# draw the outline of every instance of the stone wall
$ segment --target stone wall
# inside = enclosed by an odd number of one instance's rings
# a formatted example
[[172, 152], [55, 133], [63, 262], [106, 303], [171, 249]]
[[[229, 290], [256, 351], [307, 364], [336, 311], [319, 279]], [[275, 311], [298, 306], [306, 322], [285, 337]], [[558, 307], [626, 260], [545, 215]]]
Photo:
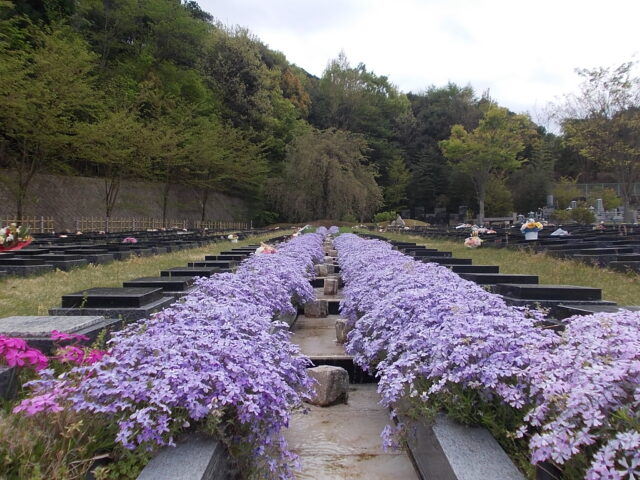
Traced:
[[[29, 186], [28, 197], [25, 207], [24, 216], [53, 217], [56, 231], [75, 230], [75, 219], [81, 217], [105, 217], [105, 184], [103, 179], [95, 178], [51, 175], [36, 175]], [[162, 218], [162, 184], [139, 181], [123, 181], [111, 217]], [[246, 204], [242, 199], [211, 192], [206, 211], [206, 221], [248, 221]], [[199, 200], [194, 191], [187, 187], [176, 185], [171, 188], [167, 215], [167, 219], [198, 221], [201, 217]], [[15, 218], [15, 201], [4, 183], [0, 183], [0, 219]], [[9, 178], [8, 173], [0, 171], [2, 178]]]

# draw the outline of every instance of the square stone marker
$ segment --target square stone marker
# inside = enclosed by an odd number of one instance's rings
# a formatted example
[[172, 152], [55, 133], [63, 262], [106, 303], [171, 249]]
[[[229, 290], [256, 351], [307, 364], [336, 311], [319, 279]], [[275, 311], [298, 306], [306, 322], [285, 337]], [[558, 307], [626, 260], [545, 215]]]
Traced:
[[62, 308], [138, 308], [148, 304], [158, 299], [162, 296], [162, 288], [144, 287], [131, 287], [129, 288], [92, 288], [78, 292], [62, 296]]
[[13, 316], [0, 319], [0, 334], [24, 339], [29, 345], [46, 353], [52, 353], [55, 344], [51, 339], [51, 331], [56, 330], [66, 333], [73, 333], [87, 336], [91, 341], [95, 339], [100, 331], [113, 328], [120, 323], [119, 319], [108, 319], [102, 316], [87, 315], [83, 316]]

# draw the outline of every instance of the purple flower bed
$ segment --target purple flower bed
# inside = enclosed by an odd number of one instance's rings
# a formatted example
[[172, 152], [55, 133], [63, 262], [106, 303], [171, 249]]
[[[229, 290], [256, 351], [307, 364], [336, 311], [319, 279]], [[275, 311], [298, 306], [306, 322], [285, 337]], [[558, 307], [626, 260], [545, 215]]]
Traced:
[[[622, 472], [640, 469], [640, 458], [635, 447], [640, 441], [638, 416], [640, 357], [640, 313], [631, 313], [571, 318], [566, 331], [561, 336], [534, 326], [542, 318], [539, 313], [507, 306], [502, 299], [438, 265], [421, 263], [393, 249], [387, 242], [363, 240], [354, 235], [344, 234], [334, 240], [345, 285], [342, 311], [352, 327], [346, 347], [356, 363], [380, 376], [379, 389], [384, 404], [394, 408], [402, 398], [439, 405], [438, 400], [461, 391], [470, 392], [489, 402], [499, 401], [515, 410], [530, 411], [526, 418], [533, 430], [530, 444], [533, 461], [552, 460], [561, 465], [580, 451], [580, 446], [595, 446], [601, 448], [594, 457], [586, 452], [592, 465], [586, 478], [626, 478]], [[384, 435], [386, 445], [392, 444], [394, 429], [386, 428]]]
[[[127, 447], [173, 444], [172, 435], [191, 421], [215, 418], [235, 425], [238, 437], [229, 440], [249, 442], [253, 449], [250, 454], [262, 459], [272, 472], [289, 476], [294, 457], [287, 449], [280, 430], [288, 425], [291, 410], [300, 406], [313, 385], [305, 370], [309, 362], [289, 340], [289, 331], [271, 328], [276, 315], [295, 312], [294, 303], [312, 300], [315, 295], [309, 281], [313, 273], [313, 263], [323, 259], [322, 235], [308, 234], [278, 246], [278, 254], [252, 256], [241, 264], [236, 274], [222, 274], [198, 281], [196, 291], [179, 302], [149, 319], [135, 323], [114, 335], [110, 343], [109, 354], [92, 366], [76, 368], [62, 378], [44, 378], [31, 384], [35, 394], [50, 397], [51, 392], [62, 393], [56, 400], [78, 410], [104, 414], [116, 420], [119, 428], [117, 440]], [[274, 449], [283, 455], [278, 458], [270, 457]]]

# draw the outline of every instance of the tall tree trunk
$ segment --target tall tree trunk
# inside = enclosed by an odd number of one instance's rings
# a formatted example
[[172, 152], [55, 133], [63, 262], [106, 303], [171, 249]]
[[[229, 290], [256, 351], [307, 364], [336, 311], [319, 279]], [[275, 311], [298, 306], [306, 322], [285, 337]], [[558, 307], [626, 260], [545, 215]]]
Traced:
[[209, 194], [209, 189], [207, 188], [203, 188], [201, 192], [200, 200], [201, 204], [201, 221], [204, 222], [206, 218], [206, 207], [208, 202]]
[[105, 177], [105, 213], [108, 219], [111, 215], [119, 192], [120, 184], [120, 177]]
[[169, 181], [167, 180], [164, 185], [163, 191], [162, 210], [162, 222], [163, 228], [166, 228], [167, 213], [168, 207], [168, 201], [170, 190], [171, 185]]

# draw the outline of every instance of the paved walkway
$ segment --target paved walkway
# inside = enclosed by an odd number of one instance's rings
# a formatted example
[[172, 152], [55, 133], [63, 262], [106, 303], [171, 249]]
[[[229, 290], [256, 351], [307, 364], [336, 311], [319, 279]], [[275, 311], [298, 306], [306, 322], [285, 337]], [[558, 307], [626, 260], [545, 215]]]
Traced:
[[[340, 404], [329, 407], [310, 406], [309, 414], [295, 413], [286, 435], [291, 450], [300, 456], [302, 470], [295, 478], [321, 480], [363, 479], [372, 480], [411, 480], [419, 478], [407, 453], [401, 450], [385, 452], [382, 447], [381, 431], [389, 421], [388, 411], [380, 405], [375, 384], [350, 384], [349, 404]], [[331, 315], [325, 318], [309, 318], [299, 316], [294, 326], [292, 341], [300, 346], [303, 353], [314, 359], [350, 359], [342, 345], [336, 344], [335, 323], [338, 315]], [[329, 298], [319, 294], [318, 298]]]

